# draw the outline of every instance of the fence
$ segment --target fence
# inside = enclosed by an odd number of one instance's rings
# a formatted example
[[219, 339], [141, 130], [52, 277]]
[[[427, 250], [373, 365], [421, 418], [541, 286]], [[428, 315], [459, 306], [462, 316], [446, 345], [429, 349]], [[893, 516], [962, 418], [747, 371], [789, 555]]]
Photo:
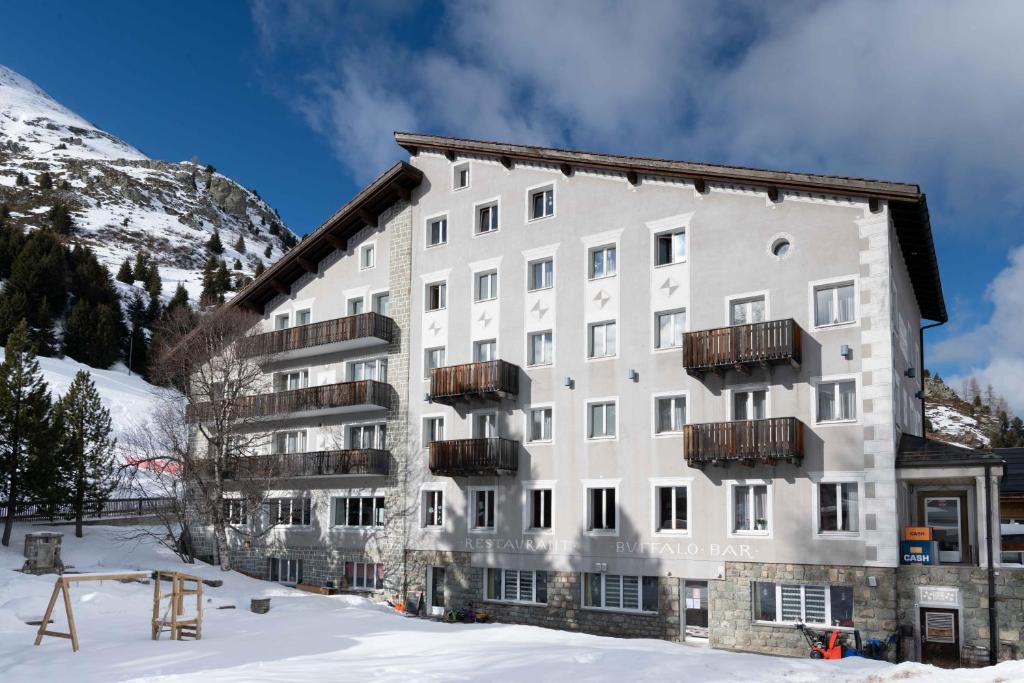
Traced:
[[[92, 519], [105, 518], [143, 516], [167, 510], [171, 507], [172, 498], [121, 498], [102, 501], [86, 501], [84, 505], [84, 517]], [[47, 503], [32, 501], [26, 501], [15, 504], [14, 518], [20, 521], [43, 520], [71, 520], [76, 516], [73, 502]], [[5, 519], [8, 513], [9, 502], [0, 500], [0, 519]]]

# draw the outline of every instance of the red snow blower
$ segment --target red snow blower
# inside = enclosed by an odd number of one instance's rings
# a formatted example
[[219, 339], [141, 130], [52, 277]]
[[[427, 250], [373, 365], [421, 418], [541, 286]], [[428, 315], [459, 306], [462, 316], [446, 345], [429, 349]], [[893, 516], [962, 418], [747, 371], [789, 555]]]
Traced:
[[795, 628], [801, 631], [807, 641], [810, 648], [809, 657], [813, 659], [842, 659], [845, 647], [842, 641], [842, 633], [836, 629], [828, 633], [811, 631], [802, 623], [796, 623]]

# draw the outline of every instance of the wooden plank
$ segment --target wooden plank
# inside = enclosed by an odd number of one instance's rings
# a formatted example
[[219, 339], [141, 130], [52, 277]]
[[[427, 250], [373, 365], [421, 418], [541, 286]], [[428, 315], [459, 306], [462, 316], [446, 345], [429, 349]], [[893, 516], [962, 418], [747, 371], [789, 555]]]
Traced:
[[63, 580], [60, 581], [62, 590], [64, 603], [67, 614], [67, 618], [70, 632], [70, 638], [72, 642], [73, 652], [77, 652], [79, 648], [79, 644], [76, 627], [74, 620], [73, 610], [67, 582]]
[[34, 643], [36, 646], [40, 645], [43, 636], [48, 634], [46, 627], [49, 623], [57, 600], [60, 589], [60, 578], [55, 583], [52, 594], [40, 626]]

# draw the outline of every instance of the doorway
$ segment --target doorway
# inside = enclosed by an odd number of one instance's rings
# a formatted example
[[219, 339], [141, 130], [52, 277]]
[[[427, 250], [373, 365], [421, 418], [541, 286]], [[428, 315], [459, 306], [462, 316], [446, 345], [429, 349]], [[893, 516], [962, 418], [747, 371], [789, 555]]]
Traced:
[[959, 563], [963, 561], [963, 551], [964, 545], [963, 538], [961, 497], [925, 497], [924, 502], [924, 525], [932, 529], [933, 538], [937, 543], [940, 563]]
[[445, 587], [445, 567], [427, 567], [427, 579], [426, 583], [428, 591], [427, 600], [428, 614], [432, 616], [443, 616], [445, 605], [444, 585]]
[[945, 668], [956, 668], [960, 667], [959, 612], [955, 609], [926, 608], [922, 607], [920, 611], [921, 647], [921, 662]]
[[683, 637], [686, 642], [707, 643], [708, 637], [708, 619], [709, 615], [708, 602], [708, 581], [683, 580]]

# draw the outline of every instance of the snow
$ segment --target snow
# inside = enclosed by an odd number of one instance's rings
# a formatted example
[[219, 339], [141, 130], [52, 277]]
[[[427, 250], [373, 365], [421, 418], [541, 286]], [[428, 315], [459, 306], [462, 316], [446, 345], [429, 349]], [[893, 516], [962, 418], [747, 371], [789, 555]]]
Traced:
[[985, 446], [989, 445], [990, 439], [986, 436], [977, 419], [963, 414], [949, 406], [938, 404], [928, 404], [926, 408], [926, 415], [931, 423], [933, 431], [953, 438], [971, 438]]
[[[78, 683], [117, 681], [155, 682], [390, 681], [489, 681], [538, 683], [542, 681], [612, 681], [616, 683], [652, 681], [808, 683], [827, 681], [878, 683], [904, 680], [941, 683], [986, 683], [1024, 679], [1024, 662], [1009, 662], [987, 669], [946, 671], [912, 663], [897, 666], [853, 658], [827, 662], [720, 651], [653, 640], [625, 640], [505, 624], [447, 624], [405, 617], [383, 606], [355, 596], [318, 596], [203, 565], [186, 566], [151, 540], [130, 540], [133, 528], [88, 526], [82, 540], [68, 534], [69, 527], [33, 527], [18, 525], [10, 548], [0, 548], [0, 680], [12, 683], [70, 679]], [[32, 576], [13, 571], [21, 566], [22, 535], [31, 529], [64, 531], [64, 562], [86, 573], [176, 568], [202, 577], [224, 579], [222, 588], [206, 587], [203, 638], [199, 641], [151, 641], [149, 631], [153, 586], [112, 581], [77, 585], [70, 590], [82, 649], [73, 654], [67, 640], [46, 637], [39, 648], [32, 645], [36, 628], [23, 622], [41, 617], [53, 585], [54, 576]], [[271, 611], [263, 616], [248, 612], [250, 598], [271, 597]], [[67, 630], [62, 610], [58, 609], [52, 629]]]

